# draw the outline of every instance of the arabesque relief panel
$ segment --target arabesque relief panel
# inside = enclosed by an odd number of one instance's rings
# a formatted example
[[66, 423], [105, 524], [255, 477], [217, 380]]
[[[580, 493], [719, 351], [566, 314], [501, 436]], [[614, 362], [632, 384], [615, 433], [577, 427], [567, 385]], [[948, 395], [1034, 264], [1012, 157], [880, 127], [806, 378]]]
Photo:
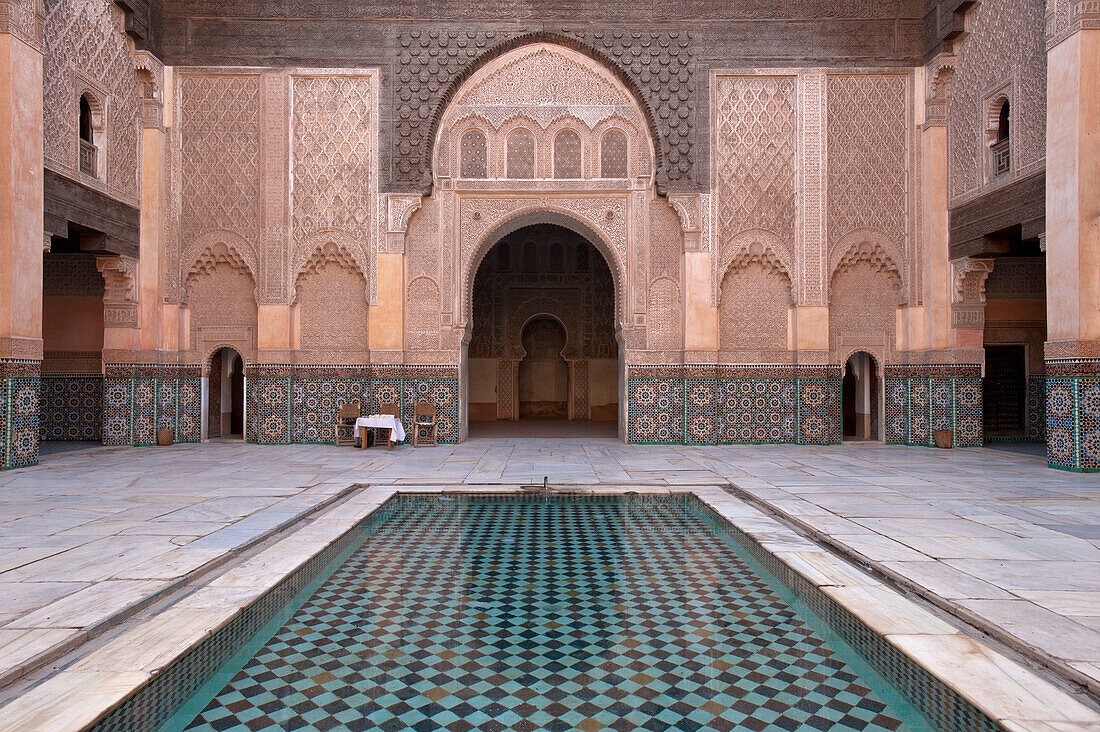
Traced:
[[[45, 52], [43, 56], [43, 90], [44, 160], [47, 167], [134, 206], [138, 204], [140, 114], [142, 90], [135, 67], [133, 42], [123, 31], [123, 12], [112, 0], [48, 0], [45, 4]], [[93, 176], [79, 172], [78, 158], [79, 136], [79, 101], [82, 94], [87, 95], [92, 109], [93, 142], [104, 151], [99, 159], [106, 165]]]

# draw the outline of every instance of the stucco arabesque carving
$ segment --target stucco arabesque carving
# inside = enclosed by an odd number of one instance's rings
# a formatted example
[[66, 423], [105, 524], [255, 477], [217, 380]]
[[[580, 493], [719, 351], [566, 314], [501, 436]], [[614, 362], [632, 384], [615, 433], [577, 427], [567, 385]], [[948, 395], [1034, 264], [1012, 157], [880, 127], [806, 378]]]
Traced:
[[111, 255], [101, 255], [96, 257], [96, 266], [104, 280], [104, 327], [138, 327], [139, 268], [137, 259], [125, 256]]
[[43, 51], [43, 31], [45, 16], [45, 10], [42, 0], [0, 0], [0, 32], [11, 34], [39, 52]]
[[692, 179], [694, 156], [694, 68], [692, 32], [677, 30], [656, 30], [649, 32], [612, 33], [599, 30], [572, 30], [564, 33], [442, 28], [434, 31], [420, 27], [397, 28], [398, 71], [392, 84], [395, 106], [393, 139], [399, 141], [393, 148], [394, 162], [391, 185], [425, 187], [432, 181], [430, 149], [438, 129], [444, 128], [443, 115], [459, 87], [485, 65], [519, 47], [536, 43], [550, 43], [579, 52], [609, 69], [626, 86], [643, 109], [646, 125], [662, 146], [657, 155], [657, 184]]
[[925, 120], [925, 125], [945, 125], [947, 117], [947, 105], [952, 93], [952, 88], [957, 60], [954, 54], [942, 53], [935, 57], [925, 70], [925, 99], [926, 103]]
[[865, 230], [852, 233], [840, 240], [833, 253], [830, 269], [830, 282], [837, 272], [848, 271], [859, 262], [865, 262], [870, 265], [873, 271], [886, 273], [891, 281], [891, 285], [898, 297], [898, 305], [906, 304], [906, 291], [903, 285], [903, 276], [897, 262], [902, 260], [896, 255], [896, 247], [880, 232], [872, 230]]
[[986, 299], [986, 282], [994, 267], [994, 259], [962, 258], [951, 261], [952, 283], [952, 328], [980, 329], [984, 327], [984, 315]]
[[291, 290], [291, 304], [298, 302], [298, 286], [302, 278], [311, 274], [317, 274], [327, 264], [331, 263], [348, 270], [363, 275], [366, 286], [364, 292], [365, 299], [370, 302], [370, 285], [365, 269], [366, 265], [358, 259], [359, 250], [351, 245], [350, 237], [339, 231], [319, 233], [311, 237], [308, 248], [304, 247], [298, 251], [310, 251], [309, 255], [296, 264], [294, 278]]
[[672, 195], [667, 198], [679, 218], [685, 251], [711, 251], [711, 244], [709, 240], [710, 204], [710, 194], [695, 194], [691, 195]]
[[742, 269], [753, 263], [759, 264], [769, 271], [781, 274], [793, 285], [793, 279], [791, 275], [791, 263], [787, 260], [788, 250], [781, 245], [778, 236], [771, 232], [762, 230], [750, 230], [739, 233], [723, 244], [717, 264], [717, 278], [719, 283], [716, 304], [721, 304], [721, 283], [729, 271]]
[[214, 234], [208, 235], [191, 251], [199, 250], [188, 259], [192, 262], [183, 279], [185, 300], [189, 294], [190, 286], [197, 277], [212, 273], [215, 268], [222, 264], [248, 274], [254, 284], [256, 280], [255, 271], [237, 247], [243, 242], [234, 240], [234, 236], [226, 232], [220, 232], [220, 236]]
[[164, 78], [164, 64], [148, 51], [134, 51], [134, 67], [141, 85], [141, 119], [144, 127], [158, 129], [162, 127], [163, 96], [165, 83]]
[[[780, 275], [785, 278], [789, 287], [791, 283], [790, 272], [780, 253], [775, 246], [776, 237], [768, 232], [758, 231], [749, 231], [740, 235], [730, 242], [729, 253], [721, 268], [721, 277], [723, 281], [728, 273], [745, 269], [751, 265], [758, 265], [768, 272]], [[719, 287], [718, 303], [720, 306], [722, 293]]]

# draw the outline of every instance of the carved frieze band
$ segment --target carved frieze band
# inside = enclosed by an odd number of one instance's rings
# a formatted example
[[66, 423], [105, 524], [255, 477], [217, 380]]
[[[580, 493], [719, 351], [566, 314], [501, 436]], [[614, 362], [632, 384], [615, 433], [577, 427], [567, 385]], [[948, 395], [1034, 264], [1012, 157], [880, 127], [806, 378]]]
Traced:
[[825, 72], [820, 70], [810, 70], [799, 73], [799, 174], [798, 178], [800, 226], [797, 247], [796, 303], [805, 306], [818, 306], [826, 304], [826, 280], [824, 251], [826, 239], [826, 217], [828, 192], [826, 181], [827, 138], [825, 113], [827, 88]]
[[1047, 0], [1046, 29], [1047, 49], [1051, 48], [1081, 30], [1088, 29], [1100, 29], [1100, 0]]
[[43, 38], [44, 18], [40, 11], [42, 7], [40, 0], [0, 0], [0, 33], [9, 33], [40, 52], [43, 50]]

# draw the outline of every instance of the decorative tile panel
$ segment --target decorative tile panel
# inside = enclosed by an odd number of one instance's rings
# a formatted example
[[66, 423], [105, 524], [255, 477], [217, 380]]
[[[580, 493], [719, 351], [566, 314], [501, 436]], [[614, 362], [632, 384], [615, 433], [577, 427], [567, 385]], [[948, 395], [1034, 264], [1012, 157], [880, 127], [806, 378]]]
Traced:
[[983, 445], [983, 428], [982, 385], [979, 367], [974, 365], [891, 365], [886, 367], [886, 443], [930, 446], [934, 444], [932, 432], [936, 430], [950, 430], [954, 433], [953, 444], [957, 448]]
[[134, 445], [156, 445], [157, 403], [157, 379], [145, 377], [134, 379], [133, 439]]
[[103, 445], [125, 445], [133, 443], [133, 379], [125, 377], [106, 377], [104, 381], [103, 404]]
[[841, 382], [839, 378], [816, 378], [814, 379], [798, 379], [798, 407], [799, 443], [804, 444], [835, 444], [841, 442], [841, 427], [840, 394]]
[[886, 401], [885, 405], [886, 435], [885, 441], [889, 444], [907, 444], [909, 440], [909, 395], [908, 390], [909, 382], [907, 378], [887, 377], [885, 381], [885, 389]]
[[755, 366], [631, 366], [628, 382], [628, 441], [634, 443], [737, 444], [788, 443], [829, 444], [840, 442], [840, 380], [834, 367]]
[[246, 441], [267, 444], [308, 443], [333, 443], [335, 439], [334, 424], [339, 407], [344, 403], [360, 401], [363, 414], [379, 412], [383, 404], [396, 404], [407, 434], [411, 436], [413, 407], [416, 401], [434, 401], [437, 406], [438, 438], [440, 442], [458, 442], [458, 369], [454, 367], [401, 367], [253, 366], [246, 383], [247, 422]]
[[103, 393], [103, 377], [96, 375], [85, 375], [61, 376], [51, 375], [41, 377], [40, 397], [39, 436], [41, 440], [99, 441], [102, 437]]
[[4, 394], [3, 462], [2, 467], [6, 469], [35, 465], [38, 461], [39, 419], [39, 394], [40, 390], [39, 375], [6, 376], [2, 378]]
[[1045, 404], [1046, 398], [1045, 376], [1029, 376], [1027, 385], [1028, 409], [1027, 414], [1028, 420], [1027, 429], [1029, 442], [1046, 442], [1046, 408]]
[[685, 385], [685, 398], [684, 405], [686, 430], [684, 434], [684, 441], [689, 444], [713, 444], [717, 439], [718, 390], [717, 381], [713, 379], [687, 379]]
[[1048, 462], [1051, 467], [1080, 472], [1100, 472], [1100, 359], [1060, 359], [1046, 361], [1046, 427]]

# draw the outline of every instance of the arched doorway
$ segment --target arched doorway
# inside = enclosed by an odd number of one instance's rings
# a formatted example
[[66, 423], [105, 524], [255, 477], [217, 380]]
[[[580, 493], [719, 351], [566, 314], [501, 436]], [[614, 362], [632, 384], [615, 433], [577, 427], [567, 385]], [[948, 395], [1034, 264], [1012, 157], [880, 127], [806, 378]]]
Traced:
[[472, 292], [472, 329], [468, 352], [468, 415], [471, 437], [508, 435], [542, 437], [616, 436], [618, 429], [620, 382], [619, 348], [615, 332], [615, 289], [610, 268], [599, 250], [583, 236], [564, 226], [543, 223], [524, 226], [502, 236], [487, 252], [477, 269]]
[[242, 356], [235, 349], [223, 347], [216, 350], [211, 359], [208, 374], [208, 386], [206, 424], [207, 439], [225, 438], [243, 439], [244, 411], [244, 365]]
[[877, 364], [871, 355], [862, 351], [851, 354], [846, 363], [842, 384], [842, 404], [843, 438], [847, 440], [880, 440], [879, 427], [880, 381], [877, 372]]
[[566, 331], [561, 322], [553, 316], [541, 315], [529, 320], [522, 330], [521, 339], [524, 354], [518, 365], [519, 403], [519, 414], [521, 419], [568, 419], [570, 403], [569, 367], [563, 356], [566, 344]]

